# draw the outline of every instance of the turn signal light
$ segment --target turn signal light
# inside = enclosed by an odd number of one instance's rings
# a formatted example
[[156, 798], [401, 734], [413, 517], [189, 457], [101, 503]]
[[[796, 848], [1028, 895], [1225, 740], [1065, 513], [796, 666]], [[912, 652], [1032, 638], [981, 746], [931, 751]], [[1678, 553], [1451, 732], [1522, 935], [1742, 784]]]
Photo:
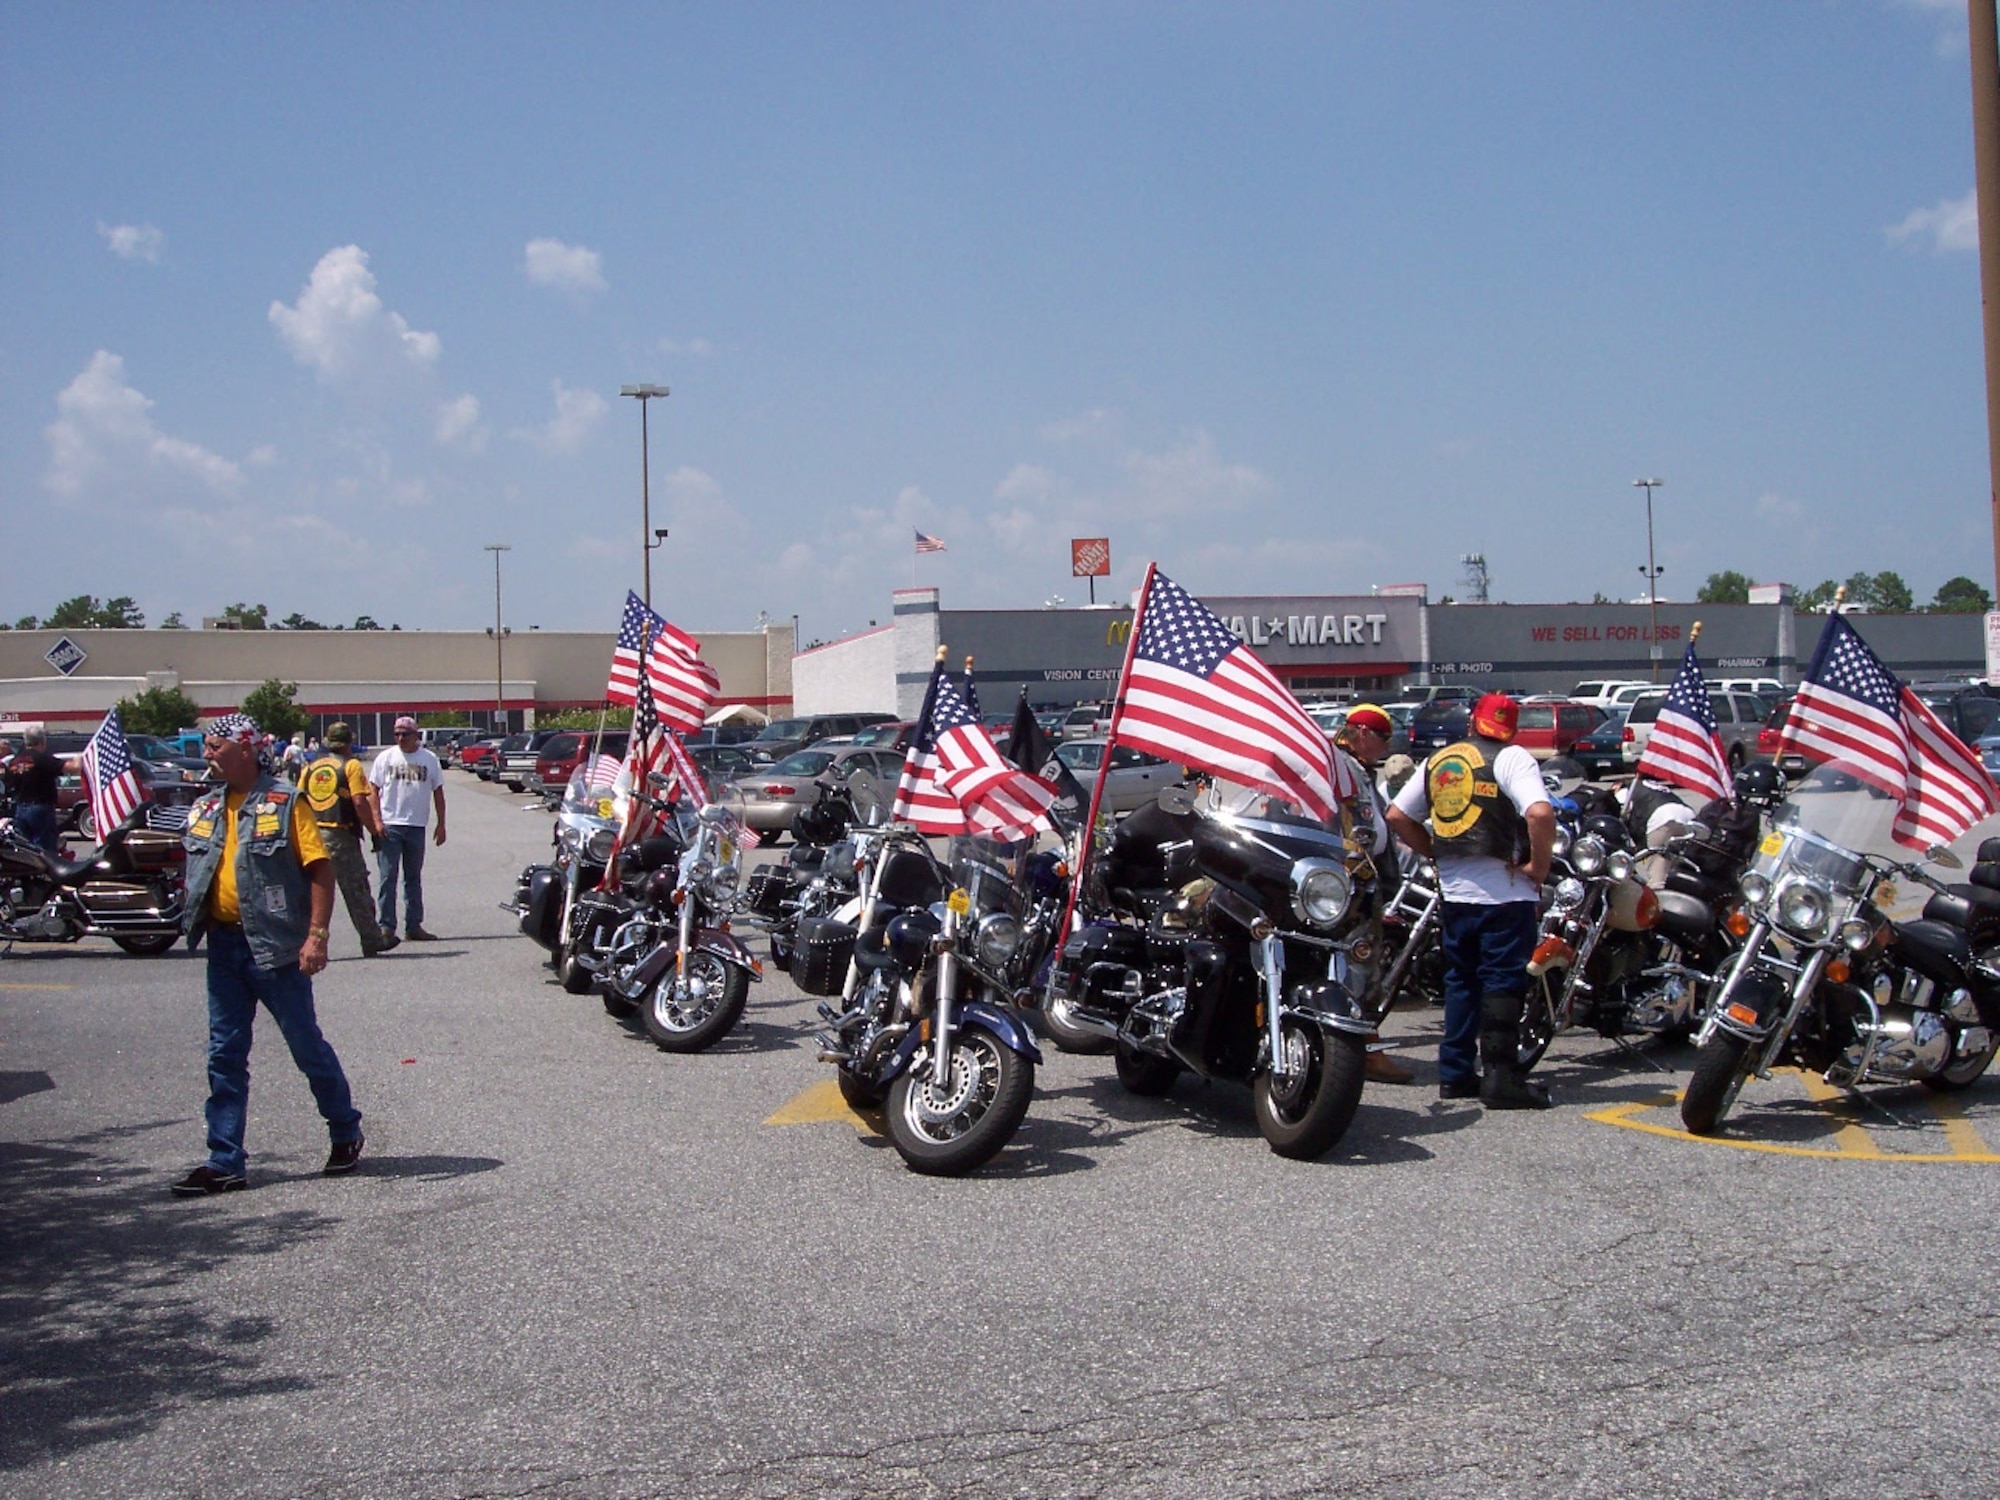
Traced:
[[1733, 936], [1740, 938], [1746, 937], [1752, 925], [1747, 912], [1744, 908], [1738, 907], [1731, 910], [1725, 920], [1724, 925], [1727, 931]]
[[1825, 972], [1827, 979], [1834, 983], [1845, 983], [1848, 979], [1851, 971], [1850, 966], [1846, 960], [1841, 958], [1835, 958], [1828, 963]]
[[1756, 1026], [1759, 1020], [1758, 1015], [1754, 1008], [1739, 1002], [1732, 1002], [1727, 1008], [1728, 1015], [1738, 1023], [1748, 1026]]

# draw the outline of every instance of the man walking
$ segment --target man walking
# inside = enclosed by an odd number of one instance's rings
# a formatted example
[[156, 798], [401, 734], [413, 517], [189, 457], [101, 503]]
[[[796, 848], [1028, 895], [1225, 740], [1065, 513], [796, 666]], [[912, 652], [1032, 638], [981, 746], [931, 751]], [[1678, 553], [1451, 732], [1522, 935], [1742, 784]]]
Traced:
[[383, 831], [378, 856], [380, 887], [378, 921], [385, 938], [394, 938], [398, 872], [404, 885], [405, 936], [412, 941], [434, 941], [435, 935], [423, 928], [424, 905], [421, 879], [425, 855], [424, 832], [434, 810], [436, 821], [432, 842], [441, 847], [446, 840], [445, 805], [441, 766], [433, 752], [422, 747], [420, 730], [414, 717], [404, 716], [395, 721], [396, 744], [378, 755], [369, 770], [368, 780], [378, 790]]
[[210, 1093], [206, 1109], [209, 1159], [171, 1187], [176, 1196], [195, 1197], [239, 1190], [246, 1186], [245, 1138], [252, 1031], [259, 1002], [271, 1012], [328, 1125], [331, 1148], [323, 1170], [329, 1176], [353, 1171], [363, 1148], [361, 1121], [339, 1060], [317, 1024], [311, 976], [325, 968], [335, 880], [317, 825], [296, 789], [273, 776], [256, 722], [238, 713], [218, 720], [206, 732], [203, 752], [224, 788], [201, 797], [189, 810], [186, 929], [198, 940], [206, 937]]
[[326, 846], [346, 909], [360, 939], [364, 958], [394, 949], [399, 940], [392, 934], [385, 935], [379, 925], [359, 838], [364, 832], [379, 846], [384, 831], [374, 788], [369, 782], [363, 765], [352, 753], [352, 730], [344, 721], [329, 725], [324, 744], [306, 763], [300, 787], [317, 823], [322, 841]]
[[57, 801], [61, 775], [80, 769], [80, 759], [58, 757], [48, 750], [46, 730], [33, 726], [23, 732], [24, 750], [10, 762], [6, 774], [13, 802], [13, 820], [17, 832], [52, 856], [60, 856]]

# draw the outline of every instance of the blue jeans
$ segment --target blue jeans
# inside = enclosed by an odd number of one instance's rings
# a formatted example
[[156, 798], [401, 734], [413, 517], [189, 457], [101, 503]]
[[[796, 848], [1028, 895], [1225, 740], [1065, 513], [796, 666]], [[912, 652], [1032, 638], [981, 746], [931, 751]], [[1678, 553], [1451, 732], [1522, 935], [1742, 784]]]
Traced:
[[1479, 1081], [1478, 1041], [1482, 1022], [1482, 997], [1489, 994], [1525, 997], [1527, 990], [1527, 970], [1540, 932], [1538, 902], [1516, 901], [1493, 905], [1445, 902], [1441, 909], [1441, 947], [1444, 960], [1445, 1018], [1439, 1057], [1440, 1083], [1466, 1083]]
[[322, 1034], [316, 1018], [311, 982], [296, 963], [274, 970], [257, 968], [241, 929], [213, 926], [207, 932], [207, 989], [210, 1021], [209, 1064], [210, 1095], [206, 1108], [209, 1163], [215, 1170], [241, 1176], [247, 1163], [244, 1141], [253, 1025], [260, 1000], [276, 1019], [298, 1069], [306, 1076], [334, 1144], [359, 1140], [361, 1116], [353, 1105], [349, 1085], [338, 1058]]
[[421, 878], [426, 850], [426, 828], [422, 826], [389, 824], [385, 826], [377, 856], [379, 880], [378, 922], [385, 935], [396, 932], [395, 912], [399, 867], [404, 888], [405, 930], [422, 927], [424, 912]]
[[15, 808], [13, 820], [16, 831], [30, 842], [52, 855], [58, 855], [60, 850], [56, 809], [53, 805], [44, 803], [18, 802]]

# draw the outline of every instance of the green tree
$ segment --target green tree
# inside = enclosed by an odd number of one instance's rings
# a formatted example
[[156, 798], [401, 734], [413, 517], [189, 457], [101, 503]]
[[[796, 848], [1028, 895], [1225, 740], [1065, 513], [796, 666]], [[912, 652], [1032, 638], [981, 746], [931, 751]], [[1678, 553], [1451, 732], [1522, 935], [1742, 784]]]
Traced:
[[175, 610], [162, 620], [158, 628], [169, 630], [183, 630], [187, 628], [180, 611]]
[[1731, 570], [1711, 573], [1697, 595], [1697, 601], [1704, 604], [1725, 603], [1747, 603], [1752, 582], [1744, 573]]
[[1910, 613], [1914, 607], [1913, 593], [1907, 583], [1894, 571], [1882, 571], [1874, 575], [1870, 581], [1872, 604], [1877, 613]]
[[308, 716], [293, 702], [298, 689], [296, 683], [283, 683], [273, 677], [264, 681], [245, 698], [241, 710], [254, 719], [264, 731], [285, 740], [308, 726]]
[[121, 700], [117, 706], [122, 727], [129, 733], [167, 736], [195, 725], [200, 715], [200, 704], [176, 688], [155, 688], [146, 689], [131, 700]]
[[1828, 579], [1795, 595], [1795, 608], [1805, 611], [1823, 611], [1832, 605], [1838, 586], [1834, 580]]
[[383, 628], [370, 615], [365, 614], [358, 616], [352, 628], [355, 630], [378, 631]]
[[102, 603], [87, 593], [62, 602], [44, 623], [46, 628], [76, 629], [81, 628], [143, 628], [145, 619], [130, 596], [118, 596]]
[[607, 710], [584, 708], [536, 713], [536, 728], [546, 728], [595, 731], [603, 714], [602, 721], [607, 729], [625, 730], [629, 728], [631, 716], [630, 708], [612, 708]]
[[1932, 612], [1947, 613], [1985, 613], [1993, 608], [1993, 598], [1984, 587], [1973, 580], [1961, 575], [1949, 579], [1939, 587], [1929, 608]]
[[29, 614], [19, 618], [11, 628], [17, 630], [34, 630], [40, 628], [40, 622], [36, 616]]
[[268, 628], [268, 607], [262, 604], [253, 606], [237, 603], [226, 606], [219, 617], [226, 628], [249, 630], [262, 630]]
[[324, 630], [329, 627], [303, 616], [300, 612], [294, 611], [283, 619], [276, 628], [295, 631], [308, 630]]

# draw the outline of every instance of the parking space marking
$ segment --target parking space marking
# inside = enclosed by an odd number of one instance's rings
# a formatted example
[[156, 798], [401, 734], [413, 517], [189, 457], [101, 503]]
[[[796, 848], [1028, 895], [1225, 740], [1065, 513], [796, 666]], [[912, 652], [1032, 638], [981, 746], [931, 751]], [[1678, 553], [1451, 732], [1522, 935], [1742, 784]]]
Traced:
[[862, 1133], [874, 1133], [866, 1120], [852, 1109], [842, 1095], [837, 1080], [827, 1079], [809, 1086], [796, 1095], [763, 1122], [767, 1125], [787, 1125], [844, 1122], [852, 1123]]
[[63, 983], [0, 983], [0, 990], [13, 991], [38, 991], [45, 990], [66, 991], [75, 988], [73, 984]]
[[[1700, 1136], [1690, 1134], [1677, 1123], [1668, 1125], [1641, 1118], [1646, 1113], [1676, 1108], [1682, 1095], [1671, 1093], [1586, 1112], [1587, 1120], [1694, 1144], [1773, 1154], [1848, 1160], [1924, 1164], [1953, 1163], [2000, 1164], [2000, 1156], [1981, 1135], [1967, 1115], [1961, 1099], [1940, 1095], [1928, 1099], [1949, 1150], [1941, 1153], [1883, 1150], [1863, 1125], [1827, 1117], [1834, 1144], [1830, 1146], [1804, 1146], [1732, 1135]], [[1795, 1074], [1807, 1083], [1810, 1101], [1817, 1106], [1854, 1097], [1824, 1084], [1816, 1075]]]

